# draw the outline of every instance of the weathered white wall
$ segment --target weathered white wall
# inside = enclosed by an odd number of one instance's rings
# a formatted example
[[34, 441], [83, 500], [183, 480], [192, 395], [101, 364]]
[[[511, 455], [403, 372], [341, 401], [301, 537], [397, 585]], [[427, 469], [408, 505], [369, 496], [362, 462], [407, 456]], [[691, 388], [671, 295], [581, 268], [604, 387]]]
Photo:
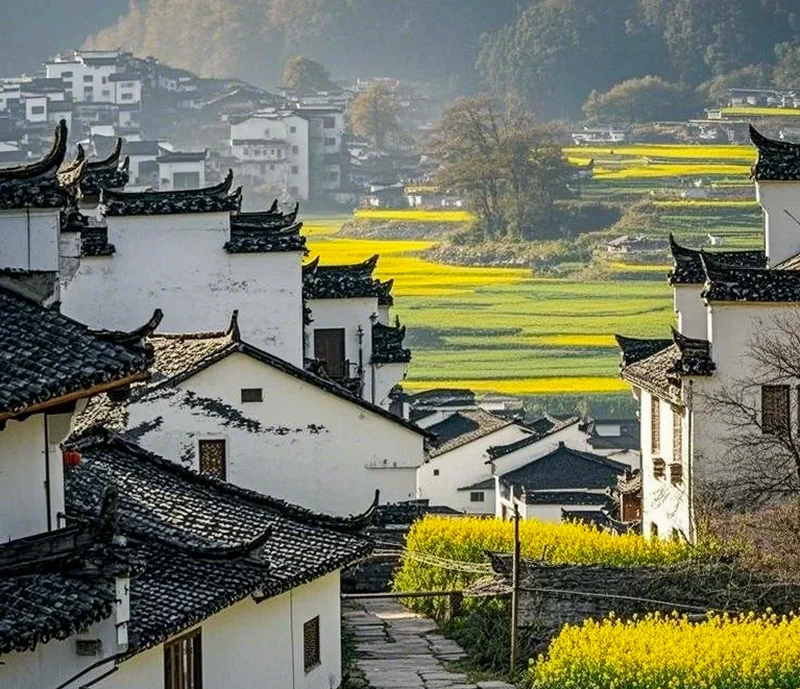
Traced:
[[[199, 624], [202, 633], [203, 686], [211, 688], [264, 689], [329, 689], [340, 686], [341, 677], [339, 573], [335, 572], [257, 605], [250, 597]], [[98, 689], [129, 689], [158, 688], [163, 686], [163, 644], [120, 664], [119, 671], [97, 685]], [[303, 666], [303, 623], [316, 615], [320, 615], [320, 636], [321, 664], [306, 675]]]
[[359, 360], [359, 346], [358, 327], [362, 329], [362, 341], [361, 345], [363, 364], [365, 371], [365, 397], [369, 400], [369, 376], [366, 375], [372, 351], [372, 323], [369, 316], [377, 313], [377, 297], [371, 297], [346, 299], [312, 299], [307, 301], [313, 321], [308, 327], [309, 332], [307, 357], [314, 358], [314, 329], [345, 328], [345, 358], [351, 362], [350, 374], [354, 376]]
[[773, 267], [800, 252], [800, 227], [797, 222], [800, 218], [800, 184], [792, 181], [762, 181], [755, 184], [757, 199], [764, 210], [765, 226], [765, 247], [769, 266]]
[[93, 327], [128, 330], [139, 327], [149, 319], [155, 308], [161, 308], [165, 315], [160, 329], [165, 332], [218, 331], [228, 326], [233, 309], [239, 309], [241, 334], [248, 342], [296, 365], [302, 365], [302, 335], [301, 252], [246, 254], [228, 254], [223, 247], [229, 236], [229, 213], [200, 213], [192, 214], [111, 217], [107, 219], [109, 240], [117, 249], [112, 257], [84, 258], [77, 273], [62, 284], [62, 312]]
[[[74, 681], [68, 681], [94, 664], [111, 657], [123, 649], [116, 645], [115, 617], [113, 613], [109, 618], [93, 625], [87, 630], [80, 634], [72, 636], [62, 641], [52, 640], [45, 644], [38, 645], [34, 651], [14, 652], [0, 656], [0, 686], [4, 689], [52, 689], [64, 685], [64, 689], [77, 689], [92, 682], [113, 667], [113, 661], [103, 665], [83, 675]], [[79, 656], [76, 652], [76, 639], [101, 640], [102, 650], [98, 656]], [[141, 686], [160, 687], [161, 683]], [[163, 669], [158, 681], [163, 683]]]
[[401, 363], [395, 363], [391, 364], [370, 364], [371, 379], [370, 383], [372, 398], [367, 399], [382, 407], [388, 409], [391, 403], [389, 396], [390, 391], [399, 383], [404, 379], [407, 369], [407, 364]]
[[[228, 357], [183, 383], [169, 395], [157, 393], [152, 400], [130, 403], [129, 428], [135, 429], [160, 418], [160, 426], [144, 434], [138, 441], [147, 449], [197, 468], [197, 446], [200, 439], [225, 438], [228, 446], [228, 480], [236, 484], [298, 503], [315, 510], [344, 515], [363, 511], [372, 500], [375, 489], [380, 489], [382, 503], [413, 498], [415, 489], [415, 474], [424, 457], [423, 437], [401, 425], [242, 354]], [[251, 432], [241, 423], [209, 414], [203, 407], [186, 404], [187, 392], [197, 397], [221, 400], [260, 425], [258, 432]], [[263, 387], [264, 402], [241, 404], [241, 388]]]
[[180, 173], [197, 173], [199, 181], [195, 188], [201, 188], [206, 187], [205, 160], [197, 161], [171, 162], [158, 162], [159, 176], [159, 190], [166, 191], [175, 189], [175, 182], [174, 175]]
[[690, 338], [707, 339], [707, 309], [704, 300], [700, 297], [703, 287], [702, 285], [675, 285], [673, 289], [674, 295], [674, 308], [677, 315], [677, 328], [680, 333]]
[[[21, 422], [8, 420], [5, 430], [0, 431], [0, 542], [29, 536], [47, 531], [47, 515], [45, 481], [45, 446], [44, 415], [36, 414]], [[63, 486], [61, 501], [63, 505]]]
[[[489, 456], [485, 453], [489, 447], [508, 444], [529, 436], [529, 432], [516, 425], [511, 425], [431, 459], [417, 469], [417, 497], [421, 499], [429, 499], [432, 505], [443, 505], [472, 512], [492, 511], [491, 504], [481, 503], [469, 504], [469, 494], [457, 489], [474, 484], [492, 477], [491, 466], [485, 463]], [[433, 474], [438, 470], [438, 475]]]
[[0, 269], [15, 269], [39, 271], [57, 271], [59, 267], [59, 209], [25, 209], [21, 210], [0, 210]]

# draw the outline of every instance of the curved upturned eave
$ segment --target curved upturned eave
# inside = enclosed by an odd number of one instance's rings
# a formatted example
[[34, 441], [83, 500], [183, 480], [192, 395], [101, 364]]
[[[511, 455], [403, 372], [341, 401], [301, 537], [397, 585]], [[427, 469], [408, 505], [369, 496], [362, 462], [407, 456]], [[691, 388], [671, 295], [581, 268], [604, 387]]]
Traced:
[[86, 167], [88, 172], [110, 169], [115, 169], [118, 167], [122, 149], [123, 141], [121, 137], [118, 137], [114, 148], [111, 154], [107, 158], [100, 160], [87, 162], [87, 166]]
[[139, 200], [157, 200], [165, 198], [199, 198], [211, 196], [228, 196], [231, 189], [233, 180], [233, 171], [229, 170], [228, 174], [222, 182], [213, 186], [196, 189], [192, 189], [165, 191], [128, 192], [105, 189], [101, 189], [101, 202], [133, 202]]
[[39, 161], [25, 165], [0, 169], [0, 182], [14, 180], [32, 179], [50, 173], [55, 174], [64, 161], [67, 150], [68, 131], [65, 120], [61, 120], [55, 129], [54, 140], [50, 151]]

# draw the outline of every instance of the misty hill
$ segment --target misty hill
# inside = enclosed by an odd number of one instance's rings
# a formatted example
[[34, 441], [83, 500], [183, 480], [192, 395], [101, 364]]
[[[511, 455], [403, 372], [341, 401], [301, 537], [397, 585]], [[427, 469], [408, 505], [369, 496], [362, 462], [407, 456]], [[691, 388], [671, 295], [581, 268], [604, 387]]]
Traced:
[[55, 52], [71, 50], [78, 47], [91, 35], [114, 22], [127, 10], [129, 0], [82, 0], [78, 3], [61, 0], [8, 0], [0, 3], [0, 26], [2, 30], [2, 50], [0, 54], [0, 76], [14, 76], [40, 69], [43, 62]]
[[706, 83], [702, 95], [706, 102], [727, 85], [763, 86], [795, 79], [800, 72], [800, 11], [795, 0], [472, 0], [133, 0], [124, 18], [91, 38], [86, 47], [122, 47], [207, 76], [235, 76], [269, 88], [279, 83], [284, 61], [301, 53], [326, 64], [334, 77], [387, 76], [416, 79], [442, 79], [461, 90], [488, 86], [500, 92], [516, 91], [532, 107], [546, 117], [576, 116], [592, 91], [605, 91], [621, 81], [653, 74], [669, 84], [660, 91], [688, 107], [698, 85]]

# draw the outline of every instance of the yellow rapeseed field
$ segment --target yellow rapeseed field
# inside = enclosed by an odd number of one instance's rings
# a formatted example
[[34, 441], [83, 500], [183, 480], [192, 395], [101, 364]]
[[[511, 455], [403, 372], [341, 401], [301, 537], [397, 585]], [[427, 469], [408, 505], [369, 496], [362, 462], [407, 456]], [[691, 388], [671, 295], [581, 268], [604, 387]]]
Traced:
[[800, 618], [795, 616], [757, 615], [750, 613], [742, 616], [710, 616], [707, 621], [695, 624], [682, 617], [666, 617], [656, 614], [625, 622], [612, 618], [598, 622], [590, 620], [579, 626], [567, 626], [551, 644], [548, 653], [531, 666], [529, 673], [534, 689], [766, 689], [771, 688], [796, 689], [800, 684]]
[[794, 108], [779, 108], [761, 107], [739, 106], [726, 107], [721, 109], [722, 114], [737, 117], [795, 117], [800, 116], [800, 109]]
[[434, 379], [404, 381], [403, 387], [411, 391], [418, 391], [438, 387], [461, 389], [469, 389], [475, 392], [492, 392], [513, 395], [554, 394], [568, 393], [577, 394], [592, 394], [618, 392], [630, 389], [630, 385], [616, 377], [586, 376], [569, 377], [558, 377], [495, 379], [475, 379], [471, 380], [449, 379], [438, 380]]
[[474, 217], [469, 211], [458, 210], [422, 210], [408, 208], [410, 209], [358, 209], [354, 211], [354, 217], [358, 219], [411, 222], [462, 223], [473, 221]]
[[619, 156], [682, 159], [702, 159], [711, 161], [722, 160], [737, 160], [754, 162], [756, 155], [754, 148], [748, 145], [663, 144], [659, 145], [584, 146], [564, 148], [564, 153], [568, 158], [575, 157], [586, 162], [590, 159], [596, 160], [600, 157]]
[[616, 340], [613, 335], [604, 335], [576, 334], [574, 335], [561, 335], [535, 336], [530, 339], [534, 344], [561, 347], [617, 347]]
[[750, 200], [682, 199], [674, 200], [655, 201], [654, 206], [664, 208], [686, 208], [696, 209], [732, 208], [754, 208], [758, 206], [758, 202], [754, 199]]
[[710, 162], [706, 163], [684, 164], [661, 163], [634, 165], [617, 168], [598, 166], [594, 168], [593, 178], [599, 180], [624, 180], [671, 177], [732, 176], [747, 176], [750, 172], [751, 165], [741, 165]]

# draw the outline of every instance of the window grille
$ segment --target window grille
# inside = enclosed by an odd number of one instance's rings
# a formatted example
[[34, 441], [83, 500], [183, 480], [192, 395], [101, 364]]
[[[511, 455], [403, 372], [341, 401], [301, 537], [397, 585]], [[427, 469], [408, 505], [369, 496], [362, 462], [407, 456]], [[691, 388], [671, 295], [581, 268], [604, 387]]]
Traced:
[[246, 388], [241, 390], [241, 403], [263, 402], [263, 388]]
[[198, 629], [164, 645], [164, 689], [202, 689], [202, 643], [201, 630]]
[[672, 463], [670, 466], [670, 480], [673, 485], [677, 485], [683, 481], [683, 465], [680, 463]]
[[666, 468], [666, 464], [664, 460], [660, 458], [653, 458], [653, 474], [655, 478], [664, 478]]
[[786, 433], [789, 429], [790, 399], [790, 389], [788, 385], [764, 385], [761, 390], [762, 418], [762, 433], [778, 435]]
[[470, 493], [470, 502], [485, 502], [485, 495], [483, 491], [474, 491]]
[[226, 480], [226, 441], [224, 440], [199, 440], [199, 470], [201, 474], [207, 475], [222, 480]]
[[303, 632], [303, 646], [304, 670], [307, 674], [321, 663], [320, 642], [320, 623], [319, 616], [317, 616], [304, 623]]
[[683, 415], [678, 411], [673, 409], [673, 462], [678, 463], [682, 463], [682, 447]]

